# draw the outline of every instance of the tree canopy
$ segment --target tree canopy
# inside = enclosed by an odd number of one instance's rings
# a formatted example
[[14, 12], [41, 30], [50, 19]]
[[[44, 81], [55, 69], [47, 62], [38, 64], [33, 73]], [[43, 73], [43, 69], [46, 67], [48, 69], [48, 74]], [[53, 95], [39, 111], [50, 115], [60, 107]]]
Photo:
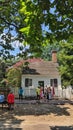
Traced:
[[[59, 41], [63, 39], [67, 39], [66, 40], [70, 38], [72, 41], [73, 37], [72, 38], [73, 34], [73, 1], [71, 0], [62, 0], [64, 1], [58, 0], [25, 0], [27, 1], [21, 0], [2, 0], [4, 1], [0, 1], [0, 6], [1, 4], [0, 11], [1, 12], [0, 19], [1, 19], [0, 22], [1, 28], [0, 26], [1, 33], [5, 32], [9, 37], [10, 41], [9, 42], [17, 39], [22, 42], [26, 45], [29, 44], [30, 46], [30, 52], [34, 52], [36, 51], [37, 53], [42, 52], [41, 47], [42, 46], [46, 45], [46, 43], [45, 41], [52, 43], [54, 40], [55, 38], [58, 42]], [[7, 40], [6, 45], [8, 42]], [[13, 39], [11, 38], [14, 37]]]
[[73, 66], [73, 44], [72, 43], [68, 43], [65, 41], [61, 41], [60, 44], [60, 51], [58, 55], [58, 60], [60, 65], [60, 69], [59, 67], [62, 78], [62, 82], [64, 86], [73, 85], [73, 68], [72, 70]]
[[16, 87], [20, 87], [21, 83], [21, 72], [22, 74], [21, 68], [12, 68], [8, 70], [7, 73], [7, 78], [9, 86], [11, 86], [15, 88]]
[[[64, 79], [67, 79], [72, 83], [72, 80], [69, 79], [73, 79], [71, 70], [73, 66], [72, 64], [73, 60], [72, 58], [73, 54], [73, 30], [73, 0], [0, 0], [0, 26], [0, 35], [2, 35], [1, 39], [0, 40], [0, 56], [7, 58], [11, 55], [10, 54], [8, 50], [13, 50], [12, 44], [13, 42], [18, 40], [19, 42], [24, 44], [24, 47], [19, 49], [24, 49], [25, 46], [29, 45], [29, 50], [28, 48], [26, 53], [25, 51], [19, 56], [22, 56], [27, 57], [28, 53], [30, 53], [35, 56], [39, 57], [44, 55], [45, 57], [46, 59], [47, 54], [45, 55], [45, 48], [47, 49], [46, 47], [47, 45], [49, 49], [48, 50], [50, 52], [52, 47], [55, 47], [56, 50], [56, 47], [59, 51], [59, 62], [61, 66], [60, 70], [62, 75]], [[61, 41], [66, 41], [64, 42], [59, 42]], [[43, 48], [44, 49], [44, 53], [43, 50]], [[55, 43], [56, 41], [56, 45]]]

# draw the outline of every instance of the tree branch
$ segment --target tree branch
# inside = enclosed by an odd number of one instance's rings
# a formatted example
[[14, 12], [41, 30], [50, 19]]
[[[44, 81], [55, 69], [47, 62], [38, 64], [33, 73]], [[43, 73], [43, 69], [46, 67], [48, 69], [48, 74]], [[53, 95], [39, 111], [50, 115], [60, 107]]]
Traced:
[[0, 1], [0, 5], [4, 5], [2, 6], [9, 4], [10, 1], [11, 3], [11, 0], [6, 0], [4, 1]]
[[2, 17], [0, 15], [0, 19], [2, 19], [6, 24], [11, 25], [18, 29], [18, 26], [14, 25], [16, 24], [10, 23]]

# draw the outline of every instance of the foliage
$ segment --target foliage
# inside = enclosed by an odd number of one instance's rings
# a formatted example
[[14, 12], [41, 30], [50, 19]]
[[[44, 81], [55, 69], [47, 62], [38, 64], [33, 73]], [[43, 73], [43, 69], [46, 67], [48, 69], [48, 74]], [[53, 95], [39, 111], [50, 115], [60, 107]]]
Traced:
[[9, 60], [8, 58], [6, 61], [2, 60], [0, 60], [0, 86], [3, 87], [8, 87], [13, 86], [14, 88], [14, 84], [16, 86], [20, 86], [21, 80], [21, 78], [22, 68], [12, 68], [13, 64], [14, 64], [20, 60], [20, 58], [16, 58], [14, 59], [15, 58]]
[[73, 37], [73, 8], [73, 4], [72, 0], [62, 0], [64, 1], [58, 0], [25, 0], [27, 1], [21, 0], [2, 0], [4, 1], [0, 1], [0, 6], [1, 4], [0, 11], [1, 12], [0, 19], [0, 25], [1, 35], [4, 31], [6, 33], [7, 37], [9, 37], [10, 38], [6, 40], [6, 44], [12, 42], [16, 40], [18, 40], [24, 44], [26, 47], [26, 45], [30, 45], [30, 53], [34, 52], [36, 54], [34, 55], [40, 56], [40, 55], [42, 52], [41, 47], [45, 45], [46, 47], [46, 44], [53, 43], [55, 39], [58, 41], [63, 40], [61, 39], [66, 39], [66, 40], [70, 38], [72, 41]]
[[30, 64], [28, 63], [30, 62], [26, 61], [23, 66], [26, 67]]
[[62, 79], [62, 82], [64, 86], [73, 85], [73, 68], [72, 70], [73, 66], [73, 43], [69, 43], [65, 41], [61, 41], [60, 44], [60, 49], [58, 55], [58, 59], [60, 66], [60, 71]]
[[10, 55], [10, 51], [9, 53], [10, 50], [14, 50], [14, 49], [10, 43], [12, 41], [10, 40], [8, 35], [2, 34], [0, 38], [0, 57], [4, 59], [4, 60], [13, 58], [13, 55]]
[[4, 63], [1, 59], [0, 62], [0, 80], [1, 82], [2, 78], [5, 78], [6, 66], [5, 61]]
[[23, 35], [19, 32], [19, 27], [20, 29], [23, 25], [22, 20], [23, 22], [24, 16], [22, 18], [22, 14], [20, 17], [19, 13], [20, 3], [18, 0], [6, 0], [4, 1], [0, 1], [0, 36], [1, 34], [0, 41], [0, 57], [1, 55], [4, 59], [8, 58], [12, 58], [13, 57], [9, 52], [9, 50], [14, 50], [14, 49], [11, 44], [12, 42], [12, 45], [14, 41], [20, 40], [21, 43]]
[[[49, 54], [49, 60], [50, 58], [51, 50], [53, 47], [58, 50], [59, 50], [58, 55], [58, 60], [60, 64], [60, 70], [62, 77], [62, 81], [66, 81], [62, 84], [68, 83], [66, 84], [73, 84], [72, 67], [73, 69], [73, 45], [72, 40], [73, 42], [73, 1], [71, 0], [24, 0], [0, 0], [0, 26], [0, 35], [3, 34], [2, 38], [0, 41], [0, 48], [2, 47], [1, 51], [0, 52], [0, 56], [4, 57], [6, 61], [6, 58], [10, 58], [9, 55], [10, 55], [8, 50], [14, 49], [11, 45], [11, 41], [12, 43], [17, 40], [18, 40], [24, 44], [24, 47], [28, 45], [29, 45], [29, 51], [23, 52], [23, 53], [19, 55], [25, 58], [25, 56], [26, 58], [29, 52], [32, 56], [38, 57], [43, 56], [41, 57], [47, 58]], [[45, 48], [47, 52], [48, 50], [48, 54], [45, 53]], [[0, 73], [2, 73], [1, 69], [0, 68]], [[60, 39], [62, 42], [59, 43]], [[64, 41], [65, 39], [65, 43]], [[42, 53], [43, 51], [43, 55]]]
[[[23, 22], [24, 17], [22, 17], [22, 14], [20, 17], [19, 10], [20, 6], [20, 2], [17, 0], [7, 0], [4, 2], [0, 2], [1, 7], [0, 8], [1, 15], [0, 16], [1, 21], [0, 19], [0, 26], [1, 24], [0, 29], [2, 34], [5, 30], [5, 32], [7, 35], [9, 39], [13, 38], [11, 37], [15, 35], [16, 37], [17, 39], [18, 37], [18, 35], [21, 41], [21, 36], [19, 35], [21, 35], [23, 34], [19, 33], [19, 27], [20, 29], [23, 25], [22, 20]], [[14, 40], [17, 40], [15, 38], [14, 36]]]
[[[36, 46], [36, 51], [41, 49], [40, 47], [42, 43], [43, 46], [43, 41], [44, 43], [45, 39], [49, 39], [51, 44], [54, 40], [54, 39], [58, 40], [58, 41], [63, 39], [67, 39], [71, 36], [72, 38], [73, 34], [73, 21], [73, 16], [72, 11], [73, 13], [73, 7], [72, 9], [73, 4], [72, 0], [68, 1], [70, 0], [59, 1], [61, 0], [56, 1], [58, 0], [49, 1], [51, 0], [33, 0], [26, 0], [28, 1], [21, 0], [21, 7], [20, 12], [25, 15], [25, 18], [24, 20], [25, 26], [19, 30], [24, 33], [25, 37], [25, 42], [29, 43], [30, 45], [31, 50], [35, 49], [35, 44]], [[37, 47], [38, 45], [38, 49]]]
[[58, 43], [56, 42], [52, 45], [50, 44], [43, 48], [42, 46], [42, 50], [43, 52], [41, 56], [43, 59], [50, 60], [51, 60], [51, 57], [52, 53], [51, 55], [52, 50], [56, 50], [57, 52], [57, 57], [59, 65], [59, 70], [61, 75], [62, 81], [62, 86], [67, 87], [65, 86], [72, 85], [73, 85], [73, 68], [72, 70], [73, 66], [73, 43], [69, 41], [70, 42], [68, 42], [64, 40], [63, 40]]
[[20, 87], [21, 83], [21, 71], [22, 73], [21, 68], [12, 68], [8, 70], [7, 73], [7, 78], [9, 85], [9, 86], [16, 87]]
[[6, 86], [6, 79], [5, 81], [6, 77], [6, 67], [7, 67], [5, 62], [2, 60], [0, 60], [0, 87]]
[[48, 43], [50, 44], [47, 44], [47, 46], [42, 47], [42, 51], [41, 58], [45, 59], [46, 60], [50, 60], [48, 61], [52, 60], [52, 51], [54, 50], [58, 51], [56, 52], [58, 53], [60, 47], [58, 43], [56, 42], [58, 41], [54, 42], [53, 44]]

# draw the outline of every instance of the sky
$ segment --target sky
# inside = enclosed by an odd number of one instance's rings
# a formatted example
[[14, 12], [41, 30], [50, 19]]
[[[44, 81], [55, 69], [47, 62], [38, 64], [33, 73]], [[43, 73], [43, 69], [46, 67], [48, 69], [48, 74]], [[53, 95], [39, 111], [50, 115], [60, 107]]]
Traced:
[[11, 54], [16, 56], [17, 54], [22, 52], [22, 51], [21, 52], [19, 48], [20, 46], [24, 47], [24, 49], [23, 50], [24, 52], [27, 47], [28, 50], [29, 46], [26, 46], [25, 48], [24, 46], [24, 45], [17, 40], [18, 41], [13, 42], [12, 45], [15, 49], [14, 51], [10, 51], [10, 55]]
[[[9, 43], [13, 45], [11, 46], [15, 49], [13, 50], [11, 50], [9, 51], [11, 55], [12, 55], [16, 56], [17, 54], [22, 52], [19, 48], [21, 45], [24, 49], [23, 50], [24, 52], [26, 48], [29, 49], [29, 46], [25, 46], [25, 48], [23, 44], [18, 41], [20, 40], [16, 40], [16, 41]], [[5, 40], [1, 39], [1, 36], [6, 35], [5, 33], [1, 35], [0, 38], [0, 45], [2, 41], [3, 44], [6, 44]], [[0, 51], [2, 49], [1, 45], [0, 47]], [[13, 37], [14, 39], [14, 36]]]
[[[21, 45], [23, 46], [18, 40], [9, 44], [12, 44], [12, 46], [14, 49], [14, 51], [9, 50], [11, 51], [9, 51], [10, 53], [11, 54], [15, 56], [20, 52], [21, 52], [19, 48]], [[0, 35], [0, 44], [3, 44], [1, 43], [6, 44], [5, 40], [1, 39], [2, 36], [7, 34], [6, 33], [5, 31], [4, 33]], [[0, 51], [2, 49], [1, 45], [0, 47]], [[15, 31], [14, 34], [15, 36]], [[13, 37], [14, 39], [14, 36]]]

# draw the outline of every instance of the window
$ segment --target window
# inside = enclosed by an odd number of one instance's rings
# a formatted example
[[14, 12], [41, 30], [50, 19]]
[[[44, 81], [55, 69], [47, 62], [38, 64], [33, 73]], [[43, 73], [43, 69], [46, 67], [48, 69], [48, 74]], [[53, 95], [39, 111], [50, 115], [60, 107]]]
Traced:
[[57, 87], [58, 85], [58, 80], [56, 79], [50, 79], [50, 86], [52, 86]]
[[32, 85], [32, 79], [26, 78], [25, 81], [25, 87], [33, 86]]
[[44, 87], [44, 81], [38, 81], [38, 85]]

